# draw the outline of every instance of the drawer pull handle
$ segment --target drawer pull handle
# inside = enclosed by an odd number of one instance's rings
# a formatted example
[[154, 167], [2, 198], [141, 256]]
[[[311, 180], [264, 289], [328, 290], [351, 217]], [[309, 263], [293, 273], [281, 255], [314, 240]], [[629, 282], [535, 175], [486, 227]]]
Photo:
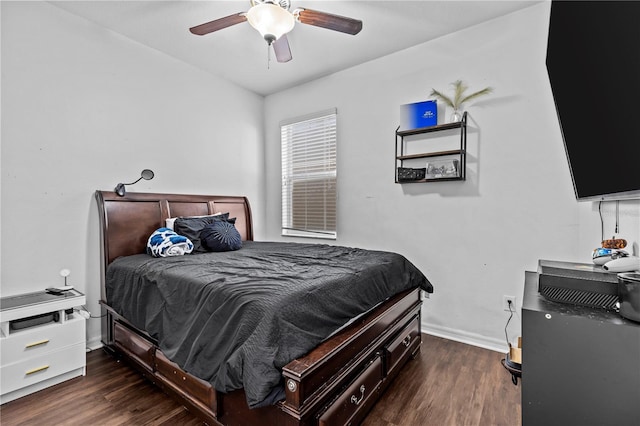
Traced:
[[411, 342], [411, 335], [409, 335], [404, 338], [406, 339], [403, 339], [402, 343], [405, 347], [409, 347], [409, 346]]
[[49, 341], [49, 339], [45, 339], [43, 340], [34, 342], [26, 345], [25, 348], [29, 348], [41, 345], [47, 344]]
[[363, 385], [361, 385], [359, 389], [361, 393], [361, 395], [359, 399], [358, 399], [356, 395], [352, 395], [349, 401], [357, 406], [361, 403], [364, 398], [365, 390], [365, 386]]
[[28, 371], [24, 374], [29, 375], [48, 369], [49, 367], [49, 365], [45, 365], [45, 366], [38, 367]]

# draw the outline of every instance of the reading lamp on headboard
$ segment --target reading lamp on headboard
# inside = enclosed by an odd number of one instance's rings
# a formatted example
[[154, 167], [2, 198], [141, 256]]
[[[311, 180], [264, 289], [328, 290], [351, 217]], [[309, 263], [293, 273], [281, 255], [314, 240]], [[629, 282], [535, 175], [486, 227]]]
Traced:
[[149, 180], [150, 180], [154, 177], [154, 173], [152, 170], [148, 169], [144, 169], [141, 173], [141, 177], [139, 178], [135, 181], [131, 183], [118, 183], [116, 187], [115, 188], [115, 193], [119, 196], [123, 197], [126, 193], [125, 188], [126, 185], [132, 185], [136, 183], [142, 179]]

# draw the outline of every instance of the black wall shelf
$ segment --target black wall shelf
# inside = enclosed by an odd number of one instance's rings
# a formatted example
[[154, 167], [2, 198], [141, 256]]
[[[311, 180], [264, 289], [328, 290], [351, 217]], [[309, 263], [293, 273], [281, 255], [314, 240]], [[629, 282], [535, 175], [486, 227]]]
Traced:
[[[396, 137], [396, 143], [395, 150], [396, 154], [395, 163], [395, 182], [400, 184], [407, 183], [420, 183], [459, 180], [466, 180], [466, 171], [467, 113], [464, 111], [461, 121], [450, 123], [415, 129], [399, 131], [399, 126], [395, 133]], [[450, 157], [454, 156], [458, 166], [457, 174], [452, 176], [442, 175], [434, 175], [431, 170], [427, 167], [425, 179], [409, 180], [398, 180], [398, 168], [405, 167], [404, 161], [425, 158]], [[405, 154], [406, 148], [406, 144], [411, 142], [404, 139], [410, 136], [427, 134], [457, 129], [460, 129], [460, 142], [459, 149], [423, 152], [410, 154]], [[424, 137], [437, 137], [437, 135], [430, 135]]]

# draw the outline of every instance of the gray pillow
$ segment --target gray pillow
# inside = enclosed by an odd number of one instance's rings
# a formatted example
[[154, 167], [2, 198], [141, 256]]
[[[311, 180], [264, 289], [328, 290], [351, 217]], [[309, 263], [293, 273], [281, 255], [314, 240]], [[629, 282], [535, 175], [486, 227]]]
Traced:
[[[222, 221], [226, 222], [230, 221], [229, 217], [229, 213], [224, 213], [220, 215], [197, 217], [180, 217], [175, 220], [174, 225], [174, 230], [177, 234], [188, 238], [193, 243], [194, 247], [193, 253], [200, 253], [208, 251], [201, 245], [200, 235], [201, 231], [208, 225], [213, 223], [216, 221]], [[235, 218], [232, 219], [235, 223]]]

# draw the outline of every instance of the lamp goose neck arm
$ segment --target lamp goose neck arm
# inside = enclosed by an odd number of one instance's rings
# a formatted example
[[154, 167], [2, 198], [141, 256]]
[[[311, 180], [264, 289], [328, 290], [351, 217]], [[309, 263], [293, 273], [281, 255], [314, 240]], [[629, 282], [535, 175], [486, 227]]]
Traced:
[[147, 180], [151, 180], [154, 176], [154, 172], [149, 169], [145, 169], [141, 172], [141, 176], [135, 181], [131, 183], [118, 183], [114, 190], [115, 193], [119, 196], [123, 197], [126, 193], [125, 186], [130, 185], [132, 185], [138, 182], [143, 179]]

